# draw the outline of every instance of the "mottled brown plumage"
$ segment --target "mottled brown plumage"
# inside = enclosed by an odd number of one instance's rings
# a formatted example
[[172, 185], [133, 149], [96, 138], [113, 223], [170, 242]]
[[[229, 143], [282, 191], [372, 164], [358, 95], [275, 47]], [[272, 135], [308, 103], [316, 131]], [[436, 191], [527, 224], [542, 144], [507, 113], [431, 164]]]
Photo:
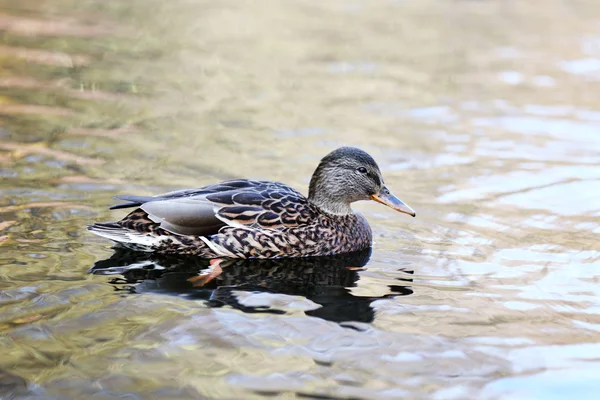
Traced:
[[383, 179], [376, 163], [368, 154], [359, 149], [344, 147], [329, 154], [320, 163], [312, 178], [308, 198], [283, 183], [242, 179], [222, 182], [197, 189], [183, 190], [150, 197], [140, 196], [116, 196], [128, 202], [112, 208], [138, 207], [121, 221], [110, 223], [98, 223], [88, 227], [93, 233], [106, 237], [132, 249], [168, 254], [195, 255], [206, 258], [226, 257], [241, 258], [269, 258], [317, 256], [353, 252], [370, 247], [372, 239], [371, 230], [365, 218], [351, 210], [350, 203], [360, 200], [373, 199], [398, 210], [414, 215], [411, 209], [393, 196], [383, 184]]

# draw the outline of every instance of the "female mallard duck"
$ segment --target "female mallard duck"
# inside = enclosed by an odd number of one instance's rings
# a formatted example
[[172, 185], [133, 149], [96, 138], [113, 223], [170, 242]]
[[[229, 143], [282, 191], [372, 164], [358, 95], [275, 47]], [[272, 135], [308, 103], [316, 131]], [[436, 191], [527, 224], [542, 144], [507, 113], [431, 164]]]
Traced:
[[116, 196], [129, 203], [117, 205], [110, 209], [138, 207], [121, 221], [110, 223], [97, 223], [87, 228], [94, 233], [110, 239], [132, 249], [166, 254], [183, 254], [211, 258], [227, 257], [238, 258], [267, 258], [321, 256], [352, 252], [370, 247], [372, 240], [371, 229], [363, 216], [353, 212], [350, 205], [355, 201], [371, 199], [414, 217], [415, 212], [391, 193], [384, 183], [379, 167], [370, 155], [358, 148], [342, 147], [330, 153], [321, 160], [310, 181], [308, 198], [289, 186], [282, 183], [241, 179], [227, 181], [195, 189], [177, 191], [155, 196]]

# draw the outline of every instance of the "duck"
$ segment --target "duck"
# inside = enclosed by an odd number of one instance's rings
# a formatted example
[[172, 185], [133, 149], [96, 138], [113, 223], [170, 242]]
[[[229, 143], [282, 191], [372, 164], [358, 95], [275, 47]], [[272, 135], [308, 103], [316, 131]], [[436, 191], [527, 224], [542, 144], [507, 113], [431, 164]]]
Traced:
[[321, 159], [310, 180], [308, 197], [282, 182], [234, 179], [193, 189], [179, 190], [153, 196], [119, 195], [114, 197], [125, 202], [109, 209], [135, 209], [118, 222], [95, 223], [87, 227], [90, 232], [113, 241], [128, 249], [165, 255], [196, 256], [213, 260], [221, 260], [226, 258], [265, 259], [327, 256], [364, 250], [372, 246], [372, 231], [365, 217], [351, 209], [352, 203], [364, 200], [373, 200], [401, 213], [416, 216], [415, 211], [395, 196], [385, 184], [379, 166], [367, 152], [355, 147], [342, 147], [332, 151]]

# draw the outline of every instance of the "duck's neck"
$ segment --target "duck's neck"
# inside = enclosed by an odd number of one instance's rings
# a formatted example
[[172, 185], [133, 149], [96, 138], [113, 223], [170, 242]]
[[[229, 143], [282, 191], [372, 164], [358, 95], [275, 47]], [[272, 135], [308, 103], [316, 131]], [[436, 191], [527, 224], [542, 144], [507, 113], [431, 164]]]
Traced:
[[345, 216], [353, 214], [353, 211], [349, 204], [337, 201], [333, 199], [321, 196], [308, 196], [309, 201], [327, 214], [331, 215], [340, 216]]
[[324, 172], [321, 164], [319, 166], [312, 177], [310, 182], [308, 200], [313, 204], [326, 213], [331, 215], [342, 216], [354, 214], [349, 202], [346, 200], [342, 190], [335, 190], [335, 188], [340, 188], [340, 182], [336, 182], [334, 177], [330, 176]]

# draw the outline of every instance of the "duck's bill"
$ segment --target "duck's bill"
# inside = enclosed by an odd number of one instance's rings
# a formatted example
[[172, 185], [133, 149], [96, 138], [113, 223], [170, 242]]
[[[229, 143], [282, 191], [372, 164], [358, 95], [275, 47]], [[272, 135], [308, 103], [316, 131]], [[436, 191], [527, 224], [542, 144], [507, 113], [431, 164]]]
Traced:
[[385, 205], [397, 211], [408, 214], [414, 217], [417, 215], [414, 210], [392, 194], [388, 188], [384, 186], [379, 193], [371, 195], [371, 199], [375, 201]]

